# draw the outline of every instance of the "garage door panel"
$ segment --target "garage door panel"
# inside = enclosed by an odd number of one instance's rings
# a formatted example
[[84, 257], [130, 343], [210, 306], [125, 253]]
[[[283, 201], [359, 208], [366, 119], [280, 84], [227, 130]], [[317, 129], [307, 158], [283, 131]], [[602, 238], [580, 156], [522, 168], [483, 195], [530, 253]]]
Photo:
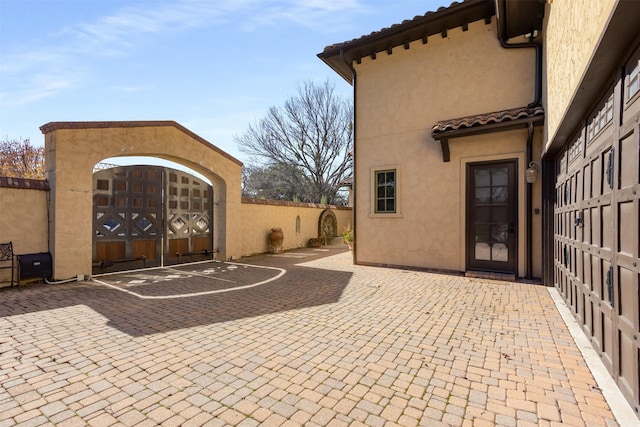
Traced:
[[[574, 204], [578, 202], [582, 198], [581, 194], [582, 192], [582, 188], [580, 176], [580, 171], [578, 171], [571, 177], [571, 203]], [[578, 159], [582, 159], [579, 156]]]
[[591, 268], [592, 288], [594, 293], [600, 300], [604, 299], [602, 275], [602, 267], [600, 258], [595, 256], [591, 256]]
[[601, 313], [602, 331], [602, 349], [601, 358], [606, 367], [609, 372], [613, 372], [613, 361], [614, 357], [613, 350], [613, 340], [615, 336], [613, 333], [613, 329], [612, 320], [610, 316], [605, 315], [605, 313]]
[[580, 240], [585, 244], [589, 244], [591, 240], [591, 227], [590, 210], [586, 209], [581, 209], [578, 214], [580, 221]]
[[619, 161], [620, 165], [619, 170], [619, 189], [627, 188], [639, 183], [639, 162], [640, 164], [638, 145], [638, 133], [635, 132], [620, 141], [620, 152]]
[[604, 152], [602, 159], [603, 174], [602, 179], [602, 194], [606, 195], [610, 194], [615, 184], [615, 171], [614, 173], [616, 158], [616, 154], [620, 155], [611, 147], [608, 147]]
[[592, 193], [591, 188], [592, 184], [591, 175], [590, 163], [587, 163], [583, 168], [583, 174], [582, 172], [583, 182], [583, 187], [582, 200], [586, 200], [590, 198]]
[[594, 298], [592, 293], [593, 322], [592, 339], [592, 344], [594, 348], [598, 354], [602, 354], [603, 350], [602, 348], [603, 338], [603, 327], [601, 319], [603, 318], [603, 314], [600, 309], [601, 303], [598, 297]]
[[627, 324], [631, 331], [637, 331], [638, 313], [638, 274], [635, 272], [626, 268], [620, 267], [618, 270], [618, 283], [619, 307], [618, 312], [621, 321]]
[[602, 220], [601, 233], [602, 236], [601, 245], [604, 248], [611, 249], [613, 246], [613, 227], [610, 225], [613, 223], [613, 219], [612, 209], [611, 205], [602, 205], [601, 208], [601, 222]]
[[618, 337], [619, 347], [617, 352], [619, 356], [618, 371], [618, 384], [623, 393], [629, 398], [633, 398], [634, 394], [634, 384], [638, 384], [637, 375], [636, 363], [638, 351], [636, 346], [628, 334], [622, 331], [618, 331]]
[[583, 300], [582, 304], [583, 310], [583, 316], [584, 320], [583, 325], [583, 329], [585, 333], [589, 337], [593, 335], [593, 308], [591, 302], [590, 292], [583, 287]]
[[624, 254], [632, 256], [636, 251], [637, 236], [639, 231], [638, 228], [638, 217], [636, 209], [637, 204], [630, 200], [629, 201], [618, 203], [618, 216], [619, 226], [617, 230], [618, 246], [618, 252]]
[[600, 211], [601, 209], [598, 205], [590, 209], [591, 213], [590, 218], [591, 219], [590, 226], [591, 224], [590, 237], [591, 235], [590, 243], [598, 248], [601, 244], [601, 225], [602, 223], [600, 219], [601, 217]]
[[596, 197], [602, 194], [602, 174], [601, 159], [599, 155], [593, 158], [590, 164], [591, 176], [591, 197]]
[[581, 254], [583, 261], [583, 275], [582, 280], [585, 286], [589, 291], [590, 294], [594, 290], [593, 285], [591, 266], [591, 255], [587, 252], [583, 250]]

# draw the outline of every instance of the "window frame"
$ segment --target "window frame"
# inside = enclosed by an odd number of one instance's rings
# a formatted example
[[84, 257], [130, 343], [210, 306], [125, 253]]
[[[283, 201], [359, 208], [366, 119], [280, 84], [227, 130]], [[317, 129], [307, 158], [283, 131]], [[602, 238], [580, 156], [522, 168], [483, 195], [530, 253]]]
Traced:
[[[370, 187], [371, 191], [369, 217], [376, 218], [385, 218], [402, 217], [400, 190], [400, 177], [401, 173], [399, 165], [382, 165], [382, 166], [371, 167], [370, 176], [371, 183]], [[390, 173], [391, 171], [395, 174], [393, 198], [394, 202], [394, 211], [388, 211], [385, 210], [381, 211], [378, 210], [378, 202], [380, 199], [378, 196], [378, 176], [382, 173]], [[383, 200], [388, 200], [392, 198], [385, 195]]]

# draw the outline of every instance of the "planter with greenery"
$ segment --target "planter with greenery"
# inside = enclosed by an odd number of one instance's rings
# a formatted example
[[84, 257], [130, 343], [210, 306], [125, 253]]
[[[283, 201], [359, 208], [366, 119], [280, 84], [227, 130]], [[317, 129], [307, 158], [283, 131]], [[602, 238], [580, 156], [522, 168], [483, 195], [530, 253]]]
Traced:
[[353, 230], [349, 227], [348, 227], [342, 232], [343, 241], [348, 245], [350, 250], [354, 249], [353, 248]]

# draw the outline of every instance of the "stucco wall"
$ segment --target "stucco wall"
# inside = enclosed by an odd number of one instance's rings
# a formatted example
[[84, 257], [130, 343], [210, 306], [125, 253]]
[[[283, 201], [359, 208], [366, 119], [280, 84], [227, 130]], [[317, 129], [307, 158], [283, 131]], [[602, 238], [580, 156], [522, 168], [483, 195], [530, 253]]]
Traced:
[[[335, 214], [337, 222], [337, 231], [340, 235], [346, 227], [351, 227], [352, 210], [347, 208], [299, 203], [246, 199], [242, 201], [242, 255], [246, 256], [270, 251], [267, 236], [271, 228], [282, 228], [284, 235], [283, 250], [307, 246], [308, 239], [318, 237], [318, 222], [321, 213], [328, 208]], [[298, 233], [296, 229], [296, 218], [300, 217], [300, 226]]]
[[[12, 242], [14, 254], [28, 254], [48, 251], [47, 200], [49, 192], [44, 190], [36, 189], [8, 188], [0, 186], [0, 243]], [[1, 269], [0, 274], [0, 286], [9, 285], [6, 281], [10, 281], [11, 275], [10, 270]]]
[[[487, 26], [483, 21], [471, 23], [467, 32], [459, 28], [449, 30], [447, 39], [439, 36], [430, 37], [426, 45], [419, 41], [411, 43], [410, 49], [394, 48], [392, 54], [379, 53], [377, 59], [363, 58], [361, 65], [355, 64], [357, 74], [357, 135], [355, 152], [356, 176], [356, 256], [358, 262], [389, 264], [464, 271], [464, 169], [465, 159], [472, 158], [476, 161], [503, 158], [519, 158], [519, 176], [522, 181], [525, 167], [524, 157], [527, 135], [526, 130], [494, 133], [490, 135], [454, 139], [450, 141], [451, 161], [444, 164], [440, 144], [431, 137], [431, 127], [440, 120], [524, 106], [534, 99], [535, 53], [533, 49], [503, 49], [497, 39], [495, 20]], [[372, 169], [391, 167], [398, 168], [399, 214], [385, 217], [372, 215], [371, 201], [373, 197]], [[535, 142], [539, 147], [541, 141], [541, 131], [537, 127]], [[519, 217], [525, 218], [524, 206], [520, 206]], [[524, 241], [524, 229], [520, 228], [520, 242]], [[519, 273], [523, 274], [524, 263], [519, 263]], [[538, 268], [533, 274], [541, 274]]]
[[546, 10], [545, 47], [545, 77], [546, 111], [547, 145], [551, 142], [569, 106], [589, 62], [592, 54], [615, 6], [617, 0], [573, 0], [569, 1], [555, 1], [548, 5]]

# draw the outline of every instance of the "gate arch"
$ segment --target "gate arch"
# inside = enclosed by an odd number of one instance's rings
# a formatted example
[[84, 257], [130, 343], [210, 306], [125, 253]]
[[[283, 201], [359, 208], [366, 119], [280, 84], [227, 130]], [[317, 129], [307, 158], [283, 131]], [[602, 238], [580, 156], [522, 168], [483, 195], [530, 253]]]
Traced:
[[202, 175], [213, 184], [215, 214], [211, 225], [215, 230], [213, 244], [218, 259], [241, 258], [241, 162], [174, 121], [131, 122], [54, 122], [44, 125], [40, 128], [45, 136], [45, 164], [50, 185], [50, 222], [49, 249], [53, 254], [54, 280], [70, 278], [80, 274], [90, 275], [92, 270], [92, 254], [93, 166], [106, 158], [124, 156], [149, 156], [172, 161], [183, 165]]

